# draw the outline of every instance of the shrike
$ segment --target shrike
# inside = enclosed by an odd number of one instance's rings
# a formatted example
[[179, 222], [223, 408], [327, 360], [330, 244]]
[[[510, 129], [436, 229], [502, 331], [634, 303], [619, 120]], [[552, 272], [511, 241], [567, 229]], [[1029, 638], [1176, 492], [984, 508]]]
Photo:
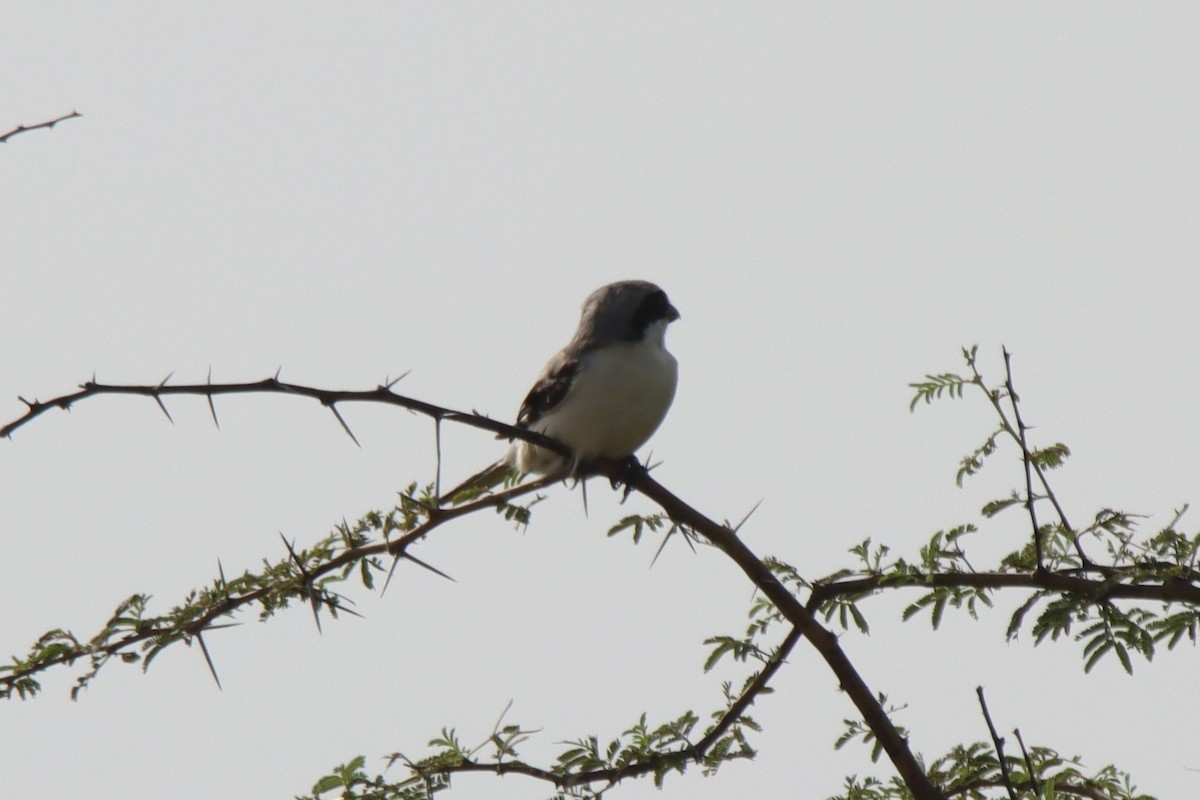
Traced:
[[660, 287], [645, 281], [629, 280], [608, 284], [590, 294], [583, 304], [580, 322], [572, 340], [548, 362], [522, 404], [514, 425], [549, 436], [571, 448], [575, 458], [571, 462], [556, 453], [520, 440], [513, 443], [504, 457], [444, 495], [442, 501], [453, 501], [469, 489], [471, 497], [504, 481], [508, 476], [527, 473], [574, 472], [580, 463], [598, 458], [621, 459], [631, 456], [653, 434], [663, 420], [673, 400], [677, 382], [677, 361], [665, 348], [666, 327], [681, 316]]

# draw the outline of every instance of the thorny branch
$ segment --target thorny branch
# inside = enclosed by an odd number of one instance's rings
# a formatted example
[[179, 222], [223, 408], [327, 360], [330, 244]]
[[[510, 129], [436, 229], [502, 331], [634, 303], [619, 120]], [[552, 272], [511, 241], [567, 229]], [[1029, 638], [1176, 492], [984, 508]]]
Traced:
[[[1083, 557], [1078, 532], [1069, 525], [1026, 438], [1005, 350], [1006, 390], [1016, 422], [1011, 422], [1000, 402], [1005, 393], [986, 389], [969, 353], [973, 379], [960, 379], [958, 385], [975, 383], [984, 388], [1006, 431], [1020, 447], [1026, 472], [1026, 502], [1035, 531], [1036, 569], [1031, 571], [923, 571], [907, 567], [887, 572], [845, 573], [815, 585], [789, 578], [798, 588], [809, 588], [807, 605], [776, 575], [771, 562], [759, 558], [739, 540], [736, 529], [710, 520], [651, 478], [646, 468], [632, 461], [604, 461], [586, 465], [585, 474], [601, 475], [656, 502], [679, 529], [701, 536], [733, 560], [792, 628], [762, 669], [731, 702], [714, 727], [695, 744], [680, 738], [680, 750], [661, 750], [619, 767], [579, 770], [538, 768], [513, 760], [484, 763], [467, 756], [454, 764], [410, 765], [421, 777], [463, 771], [513, 772], [549, 781], [561, 790], [590, 786], [705, 761], [706, 754], [745, 714], [801, 638], [807, 638], [829, 666], [914, 798], [936, 800], [962, 793], [963, 785], [937, 789], [909, 749], [907, 740], [839, 646], [837, 636], [816, 619], [831, 601], [860, 598], [886, 588], [917, 587], [932, 591], [944, 588], [984, 592], [1008, 586], [1037, 589], [1034, 599], [1052, 592], [1117, 614], [1110, 601], [1120, 598], [1200, 605], [1195, 571], [1164, 562], [1159, 576], [1153, 563], [1102, 566]], [[325, 390], [281, 381], [277, 375], [257, 382], [213, 384], [210, 376], [205, 384], [169, 384], [170, 376], [158, 385], [118, 385], [87, 381], [75, 392], [44, 401], [23, 399], [26, 413], [0, 428], [0, 436], [6, 437], [52, 408], [68, 409], [88, 397], [111, 394], [151, 397], [170, 420], [163, 398], [175, 395], [204, 395], [216, 424], [215, 395], [277, 392], [306, 397], [327, 406], [349, 436], [358, 442], [336, 406], [341, 403], [368, 402], [399, 406], [434, 419], [440, 441], [440, 424], [447, 420], [479, 428], [510, 439], [522, 439], [568, 456], [570, 450], [552, 439], [475, 414], [457, 411], [394, 393], [395, 380], [364, 391]], [[457, 506], [444, 508], [435, 500], [420, 503], [424, 520], [398, 538], [370, 544], [353, 544], [317, 566], [306, 567], [288, 545], [298, 571], [290, 577], [292, 591], [313, 603], [314, 615], [324, 606], [337, 613], [339, 596], [310, 590], [321, 577], [381, 554], [408, 560], [443, 575], [408, 552], [408, 548], [445, 522], [487, 507], [499, 506], [562, 479], [553, 475]], [[1067, 568], [1048, 569], [1033, 503], [1033, 474], [1055, 508], [1079, 556], [1078, 562], [1051, 561]], [[214, 621], [281, 588], [276, 586], [225, 597], [187, 625], [181, 633], [202, 643], [201, 633], [220, 627]], [[181, 631], [149, 626], [102, 645], [89, 654], [107, 657], [125, 652], [133, 645]], [[956, 385], [932, 376], [925, 398]], [[38, 670], [81, 657], [77, 652], [39, 663]], [[1076, 790], [1062, 785], [1061, 790], [1089, 797], [1085, 786]], [[16, 678], [12, 675], [0, 680], [0, 687]], [[1015, 783], [1007, 777], [1004, 784], [1011, 790]]]
[[503, 437], [522, 439], [563, 455], [570, 455], [569, 448], [544, 435], [493, 420], [480, 414], [461, 412], [395, 393], [391, 389], [399, 380], [387, 382], [369, 390], [329, 390], [281, 381], [277, 375], [259, 381], [238, 383], [212, 383], [211, 378], [204, 384], [169, 384], [170, 375], [157, 385], [129, 385], [103, 384], [93, 380], [82, 383], [78, 391], [43, 401], [20, 398], [27, 411], [20, 417], [0, 427], [0, 437], [10, 438], [15, 431], [51, 409], [69, 410], [73, 405], [88, 398], [103, 395], [136, 395], [153, 398], [170, 421], [163, 398], [178, 395], [204, 396], [208, 399], [214, 423], [219, 426], [212, 400], [219, 395], [260, 393], [278, 393], [310, 398], [331, 409], [344, 429], [356, 443], [353, 434], [338, 413], [336, 407], [338, 403], [369, 402], [398, 406], [429, 417], [437, 421], [451, 421], [493, 432]]
[[0, 134], [0, 144], [7, 143], [8, 139], [22, 133], [42, 128], [51, 129], [57, 124], [64, 121], [83, 116], [74, 110], [70, 113], [48, 121], [32, 125], [19, 125], [4, 134]]
[[[398, 560], [407, 559], [422, 563], [407, 554], [408, 548], [428, 535], [443, 523], [484, 508], [500, 506], [517, 498], [537, 491], [558, 480], [558, 476], [548, 476], [454, 508], [432, 509], [428, 520], [404, 536], [370, 545], [350, 548], [306, 571], [289, 543], [285, 540], [291, 559], [299, 565], [297, 572], [285, 582], [301, 584], [297, 587], [298, 594], [305, 595], [318, 579], [374, 556], [390, 555]], [[30, 675], [89, 656], [105, 658], [131, 651], [138, 645], [176, 632], [172, 627], [140, 625], [135, 631], [98, 647], [64, 652], [58, 656], [40, 660], [33, 668], [0, 676], [0, 694], [7, 694], [19, 680]], [[234, 615], [241, 608], [263, 601], [268, 596], [288, 587], [272, 583], [243, 594], [228, 595], [186, 625], [182, 632], [189, 640], [215, 627], [216, 620]], [[333, 611], [347, 611], [334, 600], [322, 601], [310, 594], [315, 609], [323, 602]]]
[[[928, 780], [903, 737], [895, 728], [881, 704], [841, 649], [834, 634], [819, 623], [813, 615], [730, 528], [710, 520], [654, 480], [645, 469], [623, 462], [603, 462], [593, 465], [593, 471], [637, 491], [659, 504], [674, 522], [700, 534], [731, 558], [802, 636], [808, 639], [822, 656], [881, 743], [900, 775], [919, 800], [941, 800], [942, 795]], [[87, 381], [76, 392], [44, 401], [22, 399], [27, 408], [24, 415], [0, 428], [0, 436], [10, 437], [13, 432], [52, 408], [68, 409], [84, 399], [105, 394], [141, 395], [154, 399], [164, 411], [163, 398], [174, 395], [200, 395], [210, 399], [221, 394], [280, 393], [312, 398], [335, 411], [340, 402], [375, 402], [399, 406], [435, 419], [459, 422], [513, 438], [520, 438], [569, 456], [569, 449], [549, 438], [474, 414], [468, 414], [393, 393], [394, 381], [366, 391], [326, 390], [283, 382], [276, 377], [250, 383], [170, 385], [167, 378], [158, 385], [116, 385]], [[488, 498], [451, 509], [430, 509], [429, 527], [498, 501]], [[389, 544], [375, 547], [401, 556], [409, 543], [427, 535], [429, 528], [424, 526]], [[366, 554], [350, 551], [334, 561], [339, 565]], [[229, 612], [224, 605], [212, 611], [214, 617]]]
[[1011, 422], [1001, 403], [1001, 392], [988, 389], [976, 367], [974, 351], [967, 351], [969, 368], [972, 372], [972, 382], [985, 392], [1005, 431], [1020, 448], [1026, 480], [1026, 491], [1025, 504], [1031, 520], [1039, 570], [1043, 568], [1042, 562], [1044, 539], [1042, 530], [1038, 523], [1035, 507], [1036, 498], [1033, 492], [1032, 474], [1036, 474], [1046, 499], [1050, 501], [1062, 525], [1072, 536], [1073, 543], [1082, 564], [1087, 565], [1089, 560], [1080, 543], [1078, 534], [1071, 525], [1041, 466], [1034, 457], [1027, 440], [1028, 427], [1024, 422], [1020, 413], [1019, 399], [1013, 384], [1011, 365], [1011, 355], [1007, 349], [1002, 349], [1006, 374], [1005, 393], [1012, 410], [1013, 418]]
[[[1078, 572], [1094, 571], [1107, 573], [1103, 579], [1092, 579], [1073, 574], [1069, 570], [1026, 573], [1020, 572], [997, 572], [914, 574], [907, 576], [882, 575], [851, 578], [816, 584], [813, 588], [810, 602], [824, 603], [834, 598], [859, 596], [887, 588], [959, 588], [991, 590], [1009, 588], [1039, 589], [1088, 598], [1093, 602], [1115, 599], [1172, 602], [1200, 605], [1200, 586], [1173, 578], [1163, 578], [1161, 583], [1121, 583], [1113, 579], [1127, 570], [1091, 566]], [[1142, 571], [1131, 569], [1127, 573], [1132, 577], [1140, 575]]]

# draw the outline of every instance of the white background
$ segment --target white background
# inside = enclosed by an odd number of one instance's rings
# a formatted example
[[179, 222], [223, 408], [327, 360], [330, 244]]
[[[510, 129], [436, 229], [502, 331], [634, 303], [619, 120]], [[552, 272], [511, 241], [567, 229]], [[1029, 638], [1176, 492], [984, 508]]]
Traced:
[[[0, 130], [78, 109], [84, 118], [12, 138], [0, 151], [0, 418], [20, 416], [19, 396], [51, 398], [93, 375], [112, 382], [251, 380], [271, 375], [330, 388], [366, 388], [411, 369], [400, 389], [423, 399], [510, 419], [542, 362], [571, 335], [583, 296], [604, 282], [637, 276], [661, 283], [684, 316], [668, 335], [682, 372], [675, 408], [651, 444], [662, 482], [715, 518], [736, 520], [764, 500], [742, 535], [758, 554], [778, 554], [814, 578], [850, 561], [846, 549], [869, 536], [911, 556], [933, 531], [975, 519], [982, 503], [1020, 484], [1012, 450], [961, 491], [953, 483], [958, 458], [981, 442], [993, 425], [980, 399], [908, 413], [909, 381], [959, 366], [959, 347], [977, 342], [993, 378], [1005, 343], [1039, 443], [1065, 440], [1075, 454], [1055, 484], [1076, 524], [1108, 505], [1149, 514], [1148, 532], [1200, 495], [1198, 226], [1200, 206], [1200, 12], [1189, 3], [846, 4], [8, 3], [0, 26]], [[743, 630], [751, 589], [717, 553], [672, 543], [651, 570], [655, 540], [636, 548], [603, 532], [626, 511], [598, 484], [585, 520], [577, 493], [554, 489], [525, 534], [486, 513], [439, 531], [418, 553], [458, 579], [454, 584], [407, 566], [385, 596], [351, 589], [362, 615], [316, 628], [305, 608], [207, 637], [225, 688], [217, 690], [197, 649], [171, 649], [147, 672], [114, 663], [72, 704], [73, 669], [47, 675], [42, 696], [0, 710], [0, 798], [292, 797], [335, 764], [363, 752], [374, 770], [396, 749], [416, 758], [444, 725], [481, 741], [510, 699], [509, 721], [543, 731], [521, 754], [543, 764], [566, 738], [616, 735], [646, 710], [652, 722], [716, 707], [728, 668], [703, 676], [704, 637]], [[278, 395], [221, 399], [217, 432], [202, 399], [172, 401], [173, 426], [148, 399], [104, 398], [46, 415], [0, 444], [0, 653], [20, 653], [53, 626], [90, 636], [126, 595], [148, 591], [164, 611], [223, 569], [232, 574], [284, 555], [278, 534], [312, 543], [342, 519], [391, 505], [397, 487], [434, 477], [433, 427], [427, 420], [384, 407], [343, 408], [360, 450], [318, 404]], [[866, 602], [873, 633], [842, 638], [869, 685], [908, 707], [899, 718], [927, 758], [986, 735], [973, 689], [984, 684], [997, 725], [1098, 766], [1115, 761], [1160, 798], [1194, 797], [1200, 789], [1194, 690], [1198, 654], [1189, 645], [1124, 674], [1114, 659], [1083, 675], [1078, 645], [1003, 641], [1012, 594], [976, 623], [955, 615], [933, 636], [926, 619], [898, 624], [907, 596]], [[758, 759], [726, 766], [715, 779], [671, 778], [661, 795], [646, 780], [621, 787], [618, 797], [828, 797], [848, 773], [890, 775], [859, 746], [831, 749], [852, 706], [803, 644], [754, 713], [765, 726]], [[495, 457], [503, 446], [477, 430], [447, 430], [446, 477], [457, 480]], [[453, 798], [545, 798], [550, 788], [523, 778], [456, 777]], [[985, 525], [976, 545], [990, 556], [1020, 546], [1026, 522], [1018, 510]]]

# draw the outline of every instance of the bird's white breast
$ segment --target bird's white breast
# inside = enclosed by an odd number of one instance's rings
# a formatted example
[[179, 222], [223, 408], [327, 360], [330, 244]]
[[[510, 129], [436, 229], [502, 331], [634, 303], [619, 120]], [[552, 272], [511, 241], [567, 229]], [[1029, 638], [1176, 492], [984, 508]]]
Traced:
[[[677, 382], [677, 362], [663, 345], [662, 330], [651, 330], [642, 341], [609, 344], [586, 354], [564, 399], [532, 427], [570, 446], [579, 460], [598, 458], [623, 458], [632, 454], [652, 435], [664, 418], [673, 400]], [[520, 448], [517, 467], [523, 472], [547, 471], [557, 459], [550, 454], [529, 445]]]

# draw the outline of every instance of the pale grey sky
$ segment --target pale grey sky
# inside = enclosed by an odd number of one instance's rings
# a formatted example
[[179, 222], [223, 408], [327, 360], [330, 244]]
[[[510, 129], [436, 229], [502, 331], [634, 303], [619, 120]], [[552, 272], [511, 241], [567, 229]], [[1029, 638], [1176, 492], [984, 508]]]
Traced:
[[[912, 554], [932, 531], [975, 519], [980, 504], [1019, 482], [1011, 455], [960, 491], [953, 484], [958, 458], [986, 437], [992, 422], [979, 402], [908, 414], [909, 381], [958, 365], [959, 346], [978, 343], [993, 375], [1008, 344], [1031, 423], [1076, 453], [1056, 481], [1070, 512], [1084, 520], [1105, 505], [1147, 513], [1151, 531], [1200, 494], [1199, 368], [1200, 9], [1189, 3], [640, 4], [224, 3], [190, 4], [5, 2], [0, 31], [0, 130], [78, 109], [84, 118], [12, 138], [0, 151], [0, 417], [19, 416], [17, 395], [50, 397], [93, 375], [120, 382], [264, 378], [282, 365], [284, 378], [330, 387], [365, 388], [410, 369], [402, 388], [429, 401], [510, 417], [545, 359], [571, 335], [583, 296], [606, 281], [637, 276], [661, 283], [684, 315], [667, 338], [682, 367], [676, 406], [651, 444], [666, 485], [714, 517], [736, 519], [764, 500], [743, 536], [758, 553], [780, 555], [814, 577], [848, 562], [847, 549], [867, 536]], [[543, 731], [522, 755], [544, 760], [559, 741], [714, 706], [724, 674], [703, 676], [704, 637], [743, 630], [750, 586], [714, 553], [673, 546], [648, 570], [657, 541], [637, 548], [602, 534], [626, 510], [594, 488], [587, 520], [576, 494], [556, 489], [524, 535], [487, 516], [442, 531], [420, 551], [458, 582], [407, 569], [385, 597], [355, 593], [363, 615], [316, 629], [304, 608], [209, 638], [225, 689], [213, 686], [199, 651], [168, 651], [148, 672], [112, 665], [75, 704], [66, 698], [73, 673], [49, 675], [43, 696], [0, 712], [0, 797], [291, 797], [338, 761], [400, 750], [415, 757], [444, 725], [481, 740], [510, 699], [510, 720]], [[399, 485], [433, 478], [433, 428], [421, 418], [373, 407], [345, 410], [362, 450], [317, 405], [278, 396], [225, 399], [218, 433], [202, 400], [172, 402], [173, 427], [150, 401], [99, 399], [42, 419], [0, 445], [0, 654], [23, 653], [39, 634], [58, 625], [89, 636], [126, 595], [145, 590], [165, 609], [214, 576], [282, 555], [279, 534], [311, 543], [341, 519], [390, 504]], [[869, 684], [901, 704], [916, 748], [933, 758], [953, 743], [986, 738], [973, 689], [983, 683], [998, 723], [1098, 766], [1114, 761], [1161, 798], [1196, 796], [1199, 729], [1188, 698], [1200, 654], [1185, 648], [1125, 674], [1108, 662], [1084, 677], [1076, 646], [1002, 642], [1012, 597], [979, 622], [897, 623], [901, 599], [868, 602], [872, 636], [843, 638]], [[859, 747], [831, 751], [850, 704], [803, 645], [754, 714], [765, 726], [757, 761], [667, 781], [669, 797], [828, 797], [849, 773], [891, 774]], [[460, 477], [497, 456], [497, 443], [476, 431], [447, 431], [447, 474]], [[545, 787], [521, 779], [456, 778], [453, 799], [545, 797]], [[1024, 521], [1014, 516], [987, 525], [984, 549], [1016, 547]], [[621, 787], [620, 798], [662, 797], [648, 782]]]

